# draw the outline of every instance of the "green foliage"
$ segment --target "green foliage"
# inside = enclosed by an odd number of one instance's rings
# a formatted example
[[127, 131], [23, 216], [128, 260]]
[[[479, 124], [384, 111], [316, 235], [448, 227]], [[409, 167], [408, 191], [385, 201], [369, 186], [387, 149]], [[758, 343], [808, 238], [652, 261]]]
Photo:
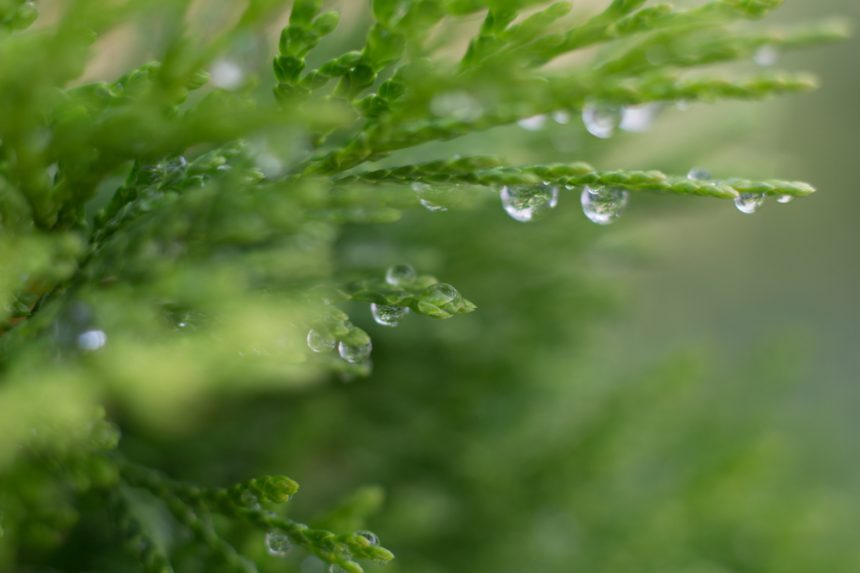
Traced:
[[[788, 72], [737, 73], [712, 66], [751, 58], [762, 47], [794, 48], [841, 39], [846, 33], [841, 22], [765, 31], [746, 25], [780, 5], [776, 0], [711, 0], [692, 7], [619, 0], [587, 18], [570, 3], [527, 0], [375, 0], [368, 15], [339, 25], [341, 13], [323, 10], [320, 0], [295, 0], [269, 69], [259, 67], [274, 51], [259, 38], [283, 9], [280, 2], [253, 0], [220, 19], [216, 2], [202, 12], [183, 0], [78, 0], [49, 5], [42, 20], [31, 1], [0, 0], [0, 134], [0, 570], [132, 570], [135, 562], [147, 572], [280, 570], [300, 563], [266, 560], [261, 535], [278, 535], [334, 570], [361, 573], [361, 562], [388, 562], [394, 555], [362, 527], [382, 503], [381, 489], [368, 485], [338, 503], [316, 502], [313, 527], [288, 517], [298, 485], [288, 477], [253, 477], [246, 466], [206, 476], [205, 463], [184, 468], [168, 443], [204, 432], [223, 400], [241, 402], [263, 395], [303, 396], [333, 372], [346, 382], [371, 373], [371, 336], [350, 311], [369, 302], [395, 313], [442, 319], [473, 313], [477, 307], [450, 284], [431, 243], [410, 247], [409, 231], [388, 231], [367, 257], [361, 243], [385, 224], [404, 220], [420, 235], [419, 205], [477, 219], [488, 198], [508, 186], [574, 191], [602, 190], [735, 199], [751, 196], [805, 197], [814, 191], [807, 183], [736, 178], [701, 180], [650, 171], [598, 169], [577, 159], [563, 164], [515, 166], [496, 156], [426, 157], [423, 146], [553, 113], [581, 114], [585, 108], [761, 99], [813, 89], [815, 78]], [[601, 559], [599, 531], [611, 528], [593, 506], [583, 509], [595, 557], [561, 559], [525, 542], [518, 556], [510, 515], [494, 515], [492, 505], [508, 499], [520, 514], [533, 508], [513, 488], [534, 479], [546, 491], [561, 489], [548, 466], [559, 462], [557, 452], [539, 452], [497, 483], [480, 468], [482, 453], [457, 448], [454, 457], [462, 464], [460, 509], [424, 490], [411, 496], [451, 553], [437, 557], [450, 570], [466, 569], [463, 553], [494, 525], [510, 548], [498, 555], [523, 568], [546, 552], [553, 566], [592, 565]], [[519, 400], [527, 388], [511, 384], [502, 350], [534, 335], [523, 317], [512, 312], [511, 324], [491, 325], [484, 349], [475, 331], [452, 344], [411, 340], [427, 350], [410, 373], [392, 358], [398, 381], [413, 377], [441, 389], [425, 405], [454, 404], [443, 426], [420, 426], [422, 443], [456, 444], [465, 409], [509, 390]], [[625, 469], [601, 467], [598, 452], [627, 428], [633, 398], [621, 397], [604, 418], [584, 416], [583, 458], [594, 464], [583, 476], [623, 498], [631, 485], [612, 481]], [[588, 293], [535, 293], [524, 283], [507, 294], [535, 304], [537, 325], [553, 324], [552, 296], [575, 301], [570, 311], [584, 318], [601, 307]], [[438, 249], [478, 253], [498, 245], [493, 227], [463, 222], [458, 236], [438, 233]], [[457, 390], [428, 378], [435, 355], [467, 373], [478, 365], [494, 375]], [[397, 389], [380, 384], [383, 394], [354, 397], [363, 409], [405, 408], [420, 418], [423, 398], [415, 389], [402, 389], [403, 404], [384, 405]], [[378, 479], [396, 484], [410, 458], [399, 446], [389, 462], [378, 459]], [[284, 434], [326, 441], [311, 407]], [[95, 59], [102, 54], [139, 60], [116, 79], [99, 74]], [[464, 35], [461, 20], [481, 16], [479, 29], [453, 58], [448, 48]], [[627, 570], [643, 545], [627, 530], [616, 533], [630, 544], [615, 571]], [[113, 31], [137, 29], [146, 48], [124, 50]], [[475, 549], [476, 568], [504, 569], [494, 558]], [[508, 455], [519, 437], [502, 431], [496, 452]], [[513, 258], [498, 260], [498, 269], [538, 270]], [[286, 423], [260, 405], [260, 420], [282, 430]], [[314, 458], [298, 439], [285, 459]], [[686, 518], [672, 514], [660, 526], [686, 528]], [[368, 27], [358, 50], [342, 49], [357, 33]], [[453, 355], [451, 349], [478, 353], [473, 362]], [[357, 421], [338, 426], [364, 433], [368, 427]], [[587, 242], [576, 236], [568, 248], [582, 250]], [[426, 562], [404, 570], [437, 570]], [[227, 419], [249, 415], [240, 406]], [[640, 570], [661, 570], [656, 560]], [[420, 275], [402, 261], [413, 258]]]

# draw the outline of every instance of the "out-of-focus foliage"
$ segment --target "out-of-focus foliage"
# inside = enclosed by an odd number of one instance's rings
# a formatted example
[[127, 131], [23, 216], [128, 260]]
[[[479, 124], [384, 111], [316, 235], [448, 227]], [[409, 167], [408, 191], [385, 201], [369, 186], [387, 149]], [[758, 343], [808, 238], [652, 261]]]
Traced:
[[[684, 360], [615, 388], [587, 366], [566, 372], [560, 358], [582, 353], [591, 320], [607, 310], [606, 287], [593, 283], [584, 258], [594, 233], [568, 210], [535, 227], [520, 226], [486, 208], [497, 195], [515, 221], [536, 221], [575, 192], [593, 222], [614, 221], [629, 198], [651, 192], [721, 198], [750, 211], [768, 196], [788, 200], [814, 192], [806, 183], [666, 175], [660, 171], [595, 169], [581, 155], [563, 163], [516, 166], [508, 157], [452, 157], [442, 141], [520, 122], [525, 128], [582, 115], [588, 132], [605, 138], [641, 107], [764, 97], [814, 88], [808, 74], [728, 71], [716, 66], [758, 54], [838, 39], [846, 33], [839, 22], [776, 30], [748, 25], [780, 4], [764, 0], [713, 0], [688, 6], [616, 0], [589, 14], [566, 2], [425, 0], [375, 0], [366, 11], [344, 3], [346, 22], [315, 0], [295, 0], [276, 48], [267, 42], [270, 25], [286, 11], [280, 2], [94, 1], [46, 2], [41, 15], [33, 1], [0, 1], [0, 571], [192, 571], [319, 570], [358, 572], [394, 557], [364, 525], [389, 492], [393, 500], [376, 518], [389, 547], [403, 548], [403, 571], [603, 570], [608, 571], [853, 571], [859, 565], [856, 550], [838, 532], [850, 530], [856, 515], [792, 477], [795, 460], [777, 431], [763, 431], [759, 409], [739, 418], [750, 426], [733, 428], [710, 402], [715, 381]], [[767, 407], [768, 371], [731, 384], [741, 402]], [[130, 62], [118, 77], [99, 77], [98, 57]], [[310, 525], [285, 517], [298, 486], [284, 471], [306, 484], [295, 509]], [[379, 326], [401, 325], [395, 337], [368, 323], [368, 303]], [[466, 293], [484, 293], [474, 302], [434, 275], [452, 279]], [[514, 138], [504, 150], [513, 155], [528, 142]], [[505, 312], [476, 313], [476, 302]]]

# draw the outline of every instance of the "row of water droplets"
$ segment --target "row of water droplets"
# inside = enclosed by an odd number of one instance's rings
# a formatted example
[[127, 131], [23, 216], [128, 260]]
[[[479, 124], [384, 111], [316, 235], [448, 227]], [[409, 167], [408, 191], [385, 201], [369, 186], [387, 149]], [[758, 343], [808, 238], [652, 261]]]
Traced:
[[[762, 207], [766, 199], [766, 194], [762, 193], [740, 193], [734, 200], [735, 207], [742, 213], [747, 214], [754, 214]], [[693, 168], [687, 175], [688, 179], [693, 180], [704, 181], [711, 180], [711, 174], [707, 171], [697, 168]], [[783, 194], [776, 199], [779, 204], [786, 204], [791, 203], [795, 198], [791, 195]]]
[[[560, 192], [560, 187], [549, 182], [544, 182], [537, 185], [508, 185], [501, 188], [500, 195], [503, 209], [513, 219], [520, 222], [530, 222], [540, 219], [550, 210], [557, 206]], [[628, 191], [616, 187], [594, 186], [583, 186], [580, 197], [583, 213], [591, 222], [601, 225], [608, 225], [618, 218], [628, 203], [629, 195]], [[565, 189], [572, 190], [577, 187], [567, 185]]]
[[[267, 551], [271, 556], [278, 557], [286, 557], [293, 548], [293, 544], [287, 532], [280, 529], [273, 529], [266, 533], [265, 538], [265, 543]], [[355, 534], [365, 539], [368, 545], [377, 546], [380, 542], [378, 536], [373, 532], [365, 530], [355, 532]], [[332, 565], [329, 570], [334, 573], [336, 565]]]

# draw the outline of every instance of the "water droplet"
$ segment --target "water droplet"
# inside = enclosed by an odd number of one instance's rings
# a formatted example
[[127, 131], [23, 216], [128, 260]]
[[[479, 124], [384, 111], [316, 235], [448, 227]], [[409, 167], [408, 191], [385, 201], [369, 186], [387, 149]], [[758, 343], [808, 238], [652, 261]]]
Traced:
[[370, 531], [364, 530], [356, 531], [356, 535], [360, 536], [367, 540], [370, 545], [374, 546], [379, 545], [380, 541], [377, 535]]
[[480, 102], [468, 93], [463, 91], [457, 91], [442, 94], [436, 97], [431, 101], [430, 108], [433, 114], [439, 117], [449, 117], [459, 121], [469, 122], [479, 119], [483, 113], [483, 108]]
[[710, 172], [706, 170], [699, 168], [694, 168], [689, 171], [687, 175], [687, 179], [697, 181], [704, 181], [711, 180], [712, 176]]
[[287, 555], [292, 548], [292, 544], [287, 534], [281, 530], [273, 530], [266, 533], [265, 540], [267, 550], [270, 555], [278, 557], [283, 557]]
[[313, 328], [308, 331], [306, 339], [307, 345], [312, 352], [319, 353], [329, 352], [334, 349], [337, 342], [333, 335], [326, 331], [321, 331]]
[[347, 573], [347, 571], [338, 565], [334, 564], [331, 564], [328, 569], [328, 573]]
[[378, 324], [385, 326], [394, 327], [398, 326], [401, 319], [409, 312], [410, 308], [391, 305], [384, 305], [373, 303], [371, 305], [371, 311], [374, 321]]
[[758, 49], [752, 58], [755, 64], [762, 67], [767, 67], [775, 65], [779, 59], [779, 52], [775, 46], [769, 45], [765, 45]]
[[581, 197], [581, 203], [585, 216], [591, 221], [600, 225], [608, 225], [615, 221], [619, 216], [628, 203], [629, 193], [624, 189], [608, 187], [604, 187], [594, 188], [586, 186], [583, 190]]
[[512, 219], [521, 222], [529, 222], [537, 219], [556, 206], [558, 202], [559, 187], [545, 183], [532, 186], [519, 185], [505, 186], [501, 189], [500, 195], [503, 208]]
[[372, 344], [369, 338], [353, 341], [341, 340], [338, 344], [338, 353], [344, 360], [352, 364], [358, 364], [367, 360], [371, 354], [372, 348]]
[[242, 505], [248, 508], [257, 510], [261, 508], [261, 503], [260, 505], [259, 499], [256, 494], [251, 491], [246, 489], [240, 493], [240, 501]]
[[789, 195], [782, 195], [778, 197], [777, 202], [780, 204], [786, 204], [790, 203], [795, 199], [793, 196]]
[[413, 267], [406, 264], [397, 264], [388, 268], [386, 272], [385, 279], [386, 283], [393, 286], [402, 286], [412, 282], [416, 279], [417, 275]]
[[426, 288], [422, 293], [422, 299], [436, 306], [442, 306], [457, 301], [461, 296], [457, 289], [451, 285], [446, 283], [436, 283]]
[[734, 200], [735, 205], [739, 211], [745, 214], [754, 214], [764, 203], [765, 195], [760, 193], [743, 193]]
[[538, 131], [544, 128], [547, 120], [547, 115], [537, 115], [530, 117], [518, 120], [517, 125], [521, 128], [527, 131]]
[[444, 205], [439, 204], [432, 200], [426, 197], [426, 193], [432, 189], [431, 186], [425, 183], [415, 182], [411, 186], [412, 190], [419, 197], [419, 202], [423, 207], [432, 212], [444, 212], [448, 210]]
[[104, 331], [92, 329], [94, 330], [88, 330], [78, 335], [77, 344], [79, 348], [85, 351], [94, 351], [104, 347], [107, 341], [107, 336]]
[[560, 110], [553, 113], [552, 117], [555, 122], [560, 125], [565, 125], [569, 123], [571, 118], [570, 114], [566, 111]]
[[612, 137], [621, 120], [622, 111], [620, 107], [608, 104], [601, 104], [589, 103], [585, 105], [582, 114], [583, 122], [588, 132], [594, 136], [603, 139], [608, 139]]
[[633, 133], [643, 133], [649, 130], [653, 123], [660, 109], [660, 105], [655, 103], [643, 104], [645, 105], [628, 106], [623, 109], [620, 124], [620, 128], [625, 131]]
[[214, 62], [210, 70], [212, 84], [220, 88], [227, 90], [233, 90], [241, 86], [243, 82], [244, 76], [242, 68], [234, 62], [226, 59], [222, 59]]

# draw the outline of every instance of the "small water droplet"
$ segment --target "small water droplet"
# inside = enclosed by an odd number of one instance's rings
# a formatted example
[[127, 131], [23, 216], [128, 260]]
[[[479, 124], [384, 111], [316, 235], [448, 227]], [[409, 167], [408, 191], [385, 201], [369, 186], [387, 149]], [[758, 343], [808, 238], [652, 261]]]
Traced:
[[266, 533], [265, 540], [267, 550], [270, 555], [278, 557], [283, 557], [287, 555], [292, 548], [292, 544], [287, 534], [281, 530], [273, 530]]
[[377, 535], [370, 531], [362, 530], [355, 533], [368, 541], [369, 545], [375, 546], [379, 545], [380, 541]]
[[78, 335], [77, 342], [79, 349], [86, 351], [95, 351], [105, 346], [107, 341], [107, 336], [104, 331], [92, 329], [94, 330], [88, 330]]
[[756, 65], [763, 67], [769, 67], [774, 65], [778, 62], [780, 54], [777, 48], [771, 45], [765, 45], [758, 49], [754, 55], [753, 60]]
[[584, 214], [591, 221], [600, 225], [608, 225], [615, 221], [619, 216], [628, 203], [629, 193], [624, 189], [608, 187], [602, 187], [594, 188], [586, 186], [583, 190], [581, 197], [581, 203]]
[[344, 569], [338, 565], [334, 564], [331, 564], [328, 569], [328, 573], [347, 573], [345, 569]]
[[566, 111], [560, 110], [552, 113], [552, 118], [557, 124], [561, 125], [565, 125], [569, 123], [571, 119], [570, 114]]
[[643, 104], [645, 105], [628, 106], [623, 109], [620, 124], [620, 128], [625, 131], [633, 133], [643, 133], [648, 131], [651, 127], [660, 109], [660, 105], [655, 103]]
[[312, 328], [307, 332], [306, 343], [310, 350], [316, 353], [330, 352], [334, 349], [337, 341], [336, 341], [335, 337], [326, 331], [317, 330]]
[[358, 364], [367, 360], [372, 352], [372, 344], [368, 337], [366, 340], [352, 341], [341, 340], [338, 344], [338, 354], [347, 362], [354, 364]]
[[699, 168], [694, 168], [689, 171], [687, 175], [687, 179], [697, 181], [704, 181], [711, 180], [712, 176], [710, 172], [706, 170]]
[[402, 286], [411, 283], [416, 279], [417, 275], [413, 267], [406, 264], [396, 264], [388, 268], [386, 272], [385, 279], [386, 283], [393, 286]]
[[538, 131], [544, 128], [547, 120], [547, 115], [537, 115], [530, 117], [518, 120], [517, 125], [521, 128], [527, 131]]
[[240, 493], [240, 501], [242, 505], [248, 508], [257, 510], [261, 508], [261, 503], [260, 505], [259, 499], [256, 494], [251, 491], [246, 489]]
[[222, 59], [213, 63], [210, 71], [212, 84], [220, 88], [227, 90], [233, 90], [241, 86], [243, 82], [244, 76], [242, 68], [235, 62], [226, 59]]
[[765, 195], [761, 193], [743, 193], [734, 200], [736, 208], [741, 212], [745, 214], [754, 214], [764, 203], [765, 199]]
[[790, 203], [795, 199], [793, 196], [789, 195], [782, 195], [776, 200], [780, 204], [786, 204]]
[[588, 132], [594, 136], [603, 139], [608, 139], [612, 137], [621, 120], [622, 112], [620, 107], [614, 105], [598, 103], [589, 103], [585, 105], [582, 114], [583, 122]]
[[401, 319], [409, 312], [410, 308], [391, 305], [384, 305], [373, 303], [371, 305], [371, 311], [374, 321], [378, 324], [385, 326], [394, 327], [398, 326]]
[[503, 208], [512, 219], [521, 222], [529, 222], [539, 218], [551, 209], [557, 206], [559, 193], [559, 187], [545, 183], [531, 186], [521, 185], [504, 186], [501, 190], [500, 195]]

